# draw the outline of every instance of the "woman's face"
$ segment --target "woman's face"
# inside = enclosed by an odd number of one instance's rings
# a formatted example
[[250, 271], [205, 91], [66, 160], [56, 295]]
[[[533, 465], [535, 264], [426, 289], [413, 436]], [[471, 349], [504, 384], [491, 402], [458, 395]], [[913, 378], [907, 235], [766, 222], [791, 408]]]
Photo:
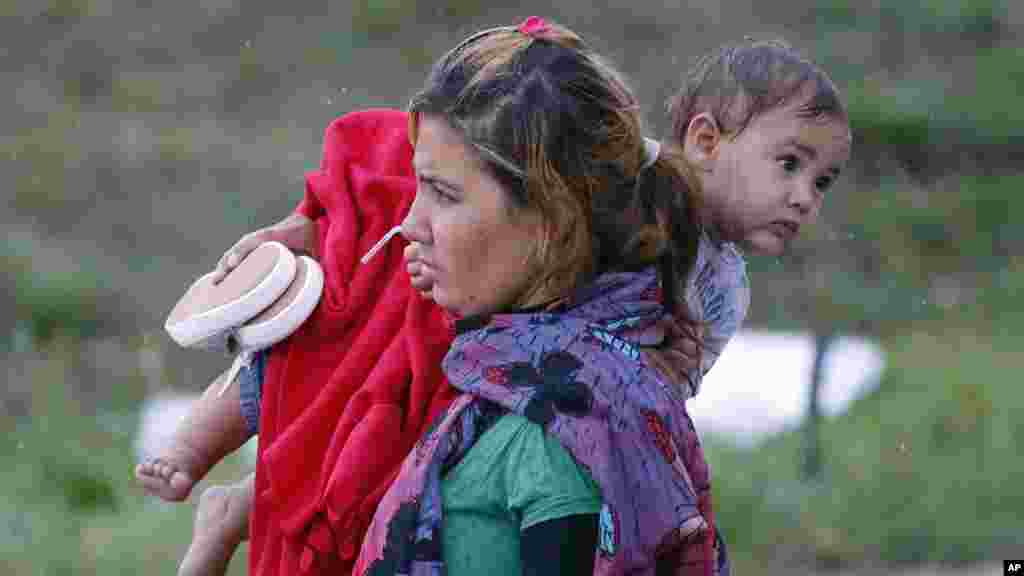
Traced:
[[439, 305], [460, 316], [493, 313], [509, 307], [523, 305], [523, 300], [535, 278], [536, 248], [542, 232], [541, 218], [533, 211], [513, 206], [509, 197], [474, 153], [468, 149], [462, 137], [441, 118], [423, 114], [419, 119], [413, 164], [417, 179], [417, 193], [409, 213], [402, 224], [402, 234], [412, 244], [423, 280], [432, 282], [430, 297]]

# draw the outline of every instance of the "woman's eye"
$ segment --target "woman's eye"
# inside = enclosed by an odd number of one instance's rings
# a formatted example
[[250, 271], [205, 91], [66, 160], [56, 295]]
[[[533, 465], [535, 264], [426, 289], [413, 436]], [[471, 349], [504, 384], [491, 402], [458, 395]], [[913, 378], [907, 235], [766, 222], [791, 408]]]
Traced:
[[450, 193], [430, 179], [420, 178], [419, 181], [419, 187], [433, 195], [441, 202], [446, 203], [452, 203], [457, 199]]
[[800, 162], [799, 158], [793, 155], [787, 155], [779, 158], [778, 162], [779, 164], [785, 172], [789, 173], [797, 171], [799, 168]]
[[456, 198], [442, 187], [432, 185], [432, 187], [441, 202], [450, 204], [455, 202]]

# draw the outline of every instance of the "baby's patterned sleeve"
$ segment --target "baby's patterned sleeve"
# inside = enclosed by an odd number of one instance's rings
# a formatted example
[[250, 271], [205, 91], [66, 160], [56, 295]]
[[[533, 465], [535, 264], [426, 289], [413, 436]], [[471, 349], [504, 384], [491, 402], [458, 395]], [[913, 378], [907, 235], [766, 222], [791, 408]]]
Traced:
[[694, 272], [689, 283], [687, 297], [691, 312], [705, 325], [704, 344], [699, 373], [691, 373], [692, 393], [697, 394], [703, 377], [719, 358], [725, 346], [740, 328], [747, 314], [750, 298], [750, 289], [745, 260], [736, 247], [728, 243], [716, 248], [708, 239], [702, 239]]

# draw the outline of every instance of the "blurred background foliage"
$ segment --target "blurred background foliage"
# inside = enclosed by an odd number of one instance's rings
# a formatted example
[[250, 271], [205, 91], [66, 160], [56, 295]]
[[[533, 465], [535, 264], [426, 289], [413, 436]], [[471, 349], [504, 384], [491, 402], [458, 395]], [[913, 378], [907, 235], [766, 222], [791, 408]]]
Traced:
[[[799, 437], [786, 433], [751, 451], [710, 437], [718, 515], [740, 573], [872, 567], [884, 572], [906, 563], [970, 563], [1023, 555], [1024, 405], [1021, 312], [1015, 301], [1024, 283], [1024, 171], [1024, 43], [1024, 7], [1017, 0], [923, 0], [919, 2], [812, 0], [772, 3], [751, 0], [527, 3], [515, 9], [477, 1], [356, 0], [351, 3], [217, 0], [177, 3], [112, 0], [0, 0], [0, 64], [7, 89], [0, 92], [4, 246], [0, 250], [0, 288], [10, 304], [0, 308], [0, 352], [8, 383], [0, 395], [0, 455], [9, 471], [0, 476], [0, 571], [12, 574], [90, 574], [172, 570], [188, 542], [191, 508], [147, 502], [130, 480], [137, 408], [146, 396], [166, 390], [197, 391], [228, 361], [222, 357], [178, 350], [160, 332], [163, 317], [191, 279], [206, 271], [241, 233], [281, 218], [302, 196], [304, 171], [318, 165], [321, 130], [340, 113], [368, 106], [402, 107], [437, 56], [472, 31], [541, 13], [574, 28], [627, 72], [644, 103], [651, 132], [664, 137], [668, 124], [663, 105], [695, 56], [742, 36], [783, 37], [829, 69], [846, 96], [854, 129], [854, 159], [819, 221], [787, 258], [751, 261], [754, 294], [751, 327], [863, 334], [879, 340], [889, 354], [881, 388], [823, 427], [824, 475], [813, 483], [798, 479]], [[235, 457], [214, 471], [213, 481], [238, 478], [246, 465]], [[164, 359], [156, 369], [141, 359], [154, 352]], [[233, 573], [243, 573], [244, 553], [233, 563]]]

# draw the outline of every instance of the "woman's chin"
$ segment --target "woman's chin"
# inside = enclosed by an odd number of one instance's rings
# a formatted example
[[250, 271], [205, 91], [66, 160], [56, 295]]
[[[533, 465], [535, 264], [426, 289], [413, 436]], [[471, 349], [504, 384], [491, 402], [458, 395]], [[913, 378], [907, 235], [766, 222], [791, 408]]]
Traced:
[[455, 298], [434, 289], [432, 293], [432, 298], [436, 304], [442, 308], [450, 315], [459, 318], [465, 318], [483, 315], [491, 315], [501, 310], [484, 302]]
[[440, 307], [453, 314], [459, 314], [458, 310], [453, 308], [452, 303], [443, 290], [440, 290], [436, 284], [432, 288], [429, 297]]
[[440, 307], [453, 316], [460, 318], [471, 316], [473, 313], [466, 304], [440, 288], [435, 284], [431, 291], [430, 298]]

